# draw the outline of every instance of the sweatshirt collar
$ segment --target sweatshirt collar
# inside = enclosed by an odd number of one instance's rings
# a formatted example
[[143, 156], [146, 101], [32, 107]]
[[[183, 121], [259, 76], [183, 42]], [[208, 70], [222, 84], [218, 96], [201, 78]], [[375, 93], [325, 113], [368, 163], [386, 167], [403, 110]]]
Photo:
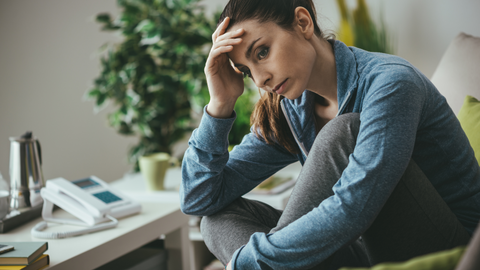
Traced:
[[352, 95], [353, 91], [357, 88], [358, 82], [357, 62], [354, 53], [341, 41], [336, 40], [329, 42], [333, 42], [335, 59], [336, 64], [337, 82], [337, 95], [339, 107], [338, 115], [343, 114], [348, 103], [349, 99]]

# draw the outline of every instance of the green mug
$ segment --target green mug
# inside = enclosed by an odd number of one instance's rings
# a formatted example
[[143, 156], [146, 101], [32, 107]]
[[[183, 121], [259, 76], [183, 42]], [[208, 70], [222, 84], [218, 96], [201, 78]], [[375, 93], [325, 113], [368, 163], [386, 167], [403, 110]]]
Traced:
[[165, 190], [164, 179], [165, 181], [165, 175], [167, 170], [170, 166], [172, 157], [167, 153], [155, 153], [146, 155], [139, 158], [139, 164], [140, 170], [142, 175], [145, 180], [148, 189], [153, 191], [160, 190]]

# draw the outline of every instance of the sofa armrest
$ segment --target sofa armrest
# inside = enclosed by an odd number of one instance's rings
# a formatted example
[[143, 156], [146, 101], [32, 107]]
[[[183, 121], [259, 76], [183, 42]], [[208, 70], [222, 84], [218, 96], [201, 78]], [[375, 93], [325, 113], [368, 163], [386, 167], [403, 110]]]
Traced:
[[443, 56], [438, 66], [431, 79], [431, 80], [443, 96], [444, 95], [455, 114], [458, 114], [464, 100], [467, 95], [480, 99], [480, 71], [480, 38], [463, 33], [459, 33], [450, 44]]
[[476, 270], [480, 269], [480, 223], [477, 227], [475, 232], [462, 257], [455, 270]]

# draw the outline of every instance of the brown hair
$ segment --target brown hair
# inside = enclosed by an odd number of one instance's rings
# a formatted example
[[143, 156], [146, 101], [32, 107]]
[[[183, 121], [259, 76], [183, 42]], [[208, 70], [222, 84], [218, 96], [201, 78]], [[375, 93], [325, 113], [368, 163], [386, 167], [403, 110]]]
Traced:
[[299, 148], [288, 125], [286, 118], [281, 109], [280, 101], [285, 97], [269, 92], [265, 92], [256, 104], [250, 119], [255, 135], [264, 139], [267, 144], [272, 144], [277, 143], [286, 148], [289, 152], [294, 154], [299, 153]]
[[230, 0], [225, 7], [219, 19], [217, 27], [227, 16], [231, 19], [228, 27], [230, 27], [237, 23], [252, 19], [258, 20], [260, 23], [273, 22], [279, 26], [287, 30], [291, 30], [295, 19], [295, 9], [298, 7], [303, 7], [308, 10], [309, 13], [314, 25], [315, 34], [320, 37], [324, 36], [318, 25], [316, 19], [316, 11], [312, 0]]
[[[258, 20], [260, 23], [269, 22], [274, 22], [279, 26], [286, 30], [292, 30], [295, 19], [295, 9], [298, 7], [304, 7], [309, 13], [314, 25], [315, 35], [324, 39], [326, 38], [316, 22], [316, 11], [312, 0], [229, 0], [220, 17], [218, 24], [222, 22], [226, 16], [230, 18], [229, 28], [237, 23], [252, 19]], [[285, 117], [281, 109], [280, 101], [285, 97], [267, 92], [262, 95], [260, 99], [256, 104], [250, 120], [254, 131], [257, 137], [262, 137], [269, 144], [277, 143], [283, 146], [291, 153], [299, 153], [299, 149], [292, 134]]]

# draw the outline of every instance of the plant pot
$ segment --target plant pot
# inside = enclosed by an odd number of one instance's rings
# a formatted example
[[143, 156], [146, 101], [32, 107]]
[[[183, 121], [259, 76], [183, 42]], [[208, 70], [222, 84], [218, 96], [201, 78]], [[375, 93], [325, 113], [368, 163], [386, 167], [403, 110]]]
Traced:
[[161, 190], [165, 190], [164, 182], [167, 169], [170, 167], [171, 160], [171, 156], [167, 153], [154, 153], [140, 157], [139, 161], [139, 165], [141, 173], [145, 181], [148, 190], [156, 191]]

